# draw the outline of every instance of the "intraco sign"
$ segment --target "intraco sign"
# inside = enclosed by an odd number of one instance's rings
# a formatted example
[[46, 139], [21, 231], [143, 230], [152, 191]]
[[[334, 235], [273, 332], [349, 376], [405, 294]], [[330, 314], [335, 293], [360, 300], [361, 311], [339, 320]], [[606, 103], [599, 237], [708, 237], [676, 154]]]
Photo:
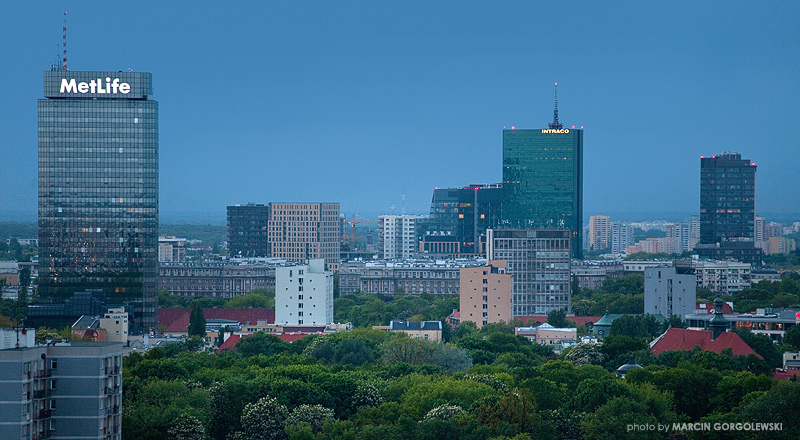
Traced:
[[88, 82], [77, 82], [74, 78], [70, 80], [64, 78], [61, 80], [60, 93], [72, 93], [115, 94], [117, 93], [126, 94], [130, 93], [131, 87], [129, 83], [121, 83], [118, 77], [113, 79], [106, 77], [104, 85], [102, 78], [94, 79]]
[[[544, 134], [565, 134], [570, 132], [569, 129], [543, 129], [540, 131]], [[63, 90], [63, 85], [62, 88]]]

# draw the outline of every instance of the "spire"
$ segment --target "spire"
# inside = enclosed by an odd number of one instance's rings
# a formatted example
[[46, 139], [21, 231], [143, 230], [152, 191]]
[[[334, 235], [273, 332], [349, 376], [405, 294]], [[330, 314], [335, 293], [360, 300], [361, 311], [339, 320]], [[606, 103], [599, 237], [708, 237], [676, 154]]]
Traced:
[[553, 118], [553, 122], [548, 124], [548, 127], [552, 129], [563, 129], [564, 124], [559, 122], [558, 118], [557, 97], [557, 81], [554, 86], [555, 92], [555, 104]]

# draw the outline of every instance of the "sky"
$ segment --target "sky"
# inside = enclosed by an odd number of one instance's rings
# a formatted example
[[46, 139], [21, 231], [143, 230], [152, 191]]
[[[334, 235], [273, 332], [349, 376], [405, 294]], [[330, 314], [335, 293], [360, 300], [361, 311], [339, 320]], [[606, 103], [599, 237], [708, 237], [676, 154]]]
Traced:
[[698, 213], [700, 157], [735, 150], [758, 165], [757, 206], [759, 213], [800, 214], [798, 138], [800, 103], [800, 2], [740, 1], [608, 2], [490, 2], [450, 1], [355, 2], [345, 1], [171, 2], [142, 0], [134, 2], [83, 1], [2, 2], [0, 9], [0, 82], [0, 220], [35, 220], [37, 205], [37, 100], [43, 96], [42, 74], [55, 60], [62, 33], [63, 12], [67, 10], [68, 69], [151, 71], [160, 114], [160, 211], [162, 220], [224, 222], [226, 205], [278, 201], [340, 201], [342, 213], [369, 218], [391, 213], [428, 213], [433, 189], [502, 181], [502, 128], [542, 128], [553, 119], [553, 84], [558, 81], [559, 117], [568, 126], [584, 126], [584, 214], [635, 214]]

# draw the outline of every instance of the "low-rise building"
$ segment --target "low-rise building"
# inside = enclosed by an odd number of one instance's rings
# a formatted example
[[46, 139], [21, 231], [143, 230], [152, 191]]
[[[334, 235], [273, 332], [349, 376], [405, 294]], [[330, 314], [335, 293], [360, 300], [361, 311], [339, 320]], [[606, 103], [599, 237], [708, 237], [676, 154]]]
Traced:
[[790, 352], [785, 352], [783, 355], [783, 370], [793, 370], [800, 369], [800, 353]]
[[[735, 313], [730, 309], [723, 308], [723, 315], [729, 329], [745, 328], [754, 333], [764, 333], [774, 340], [781, 340], [788, 330], [800, 322], [800, 318], [796, 317], [800, 309], [784, 309], [760, 308], [750, 313]], [[713, 314], [713, 310], [707, 308], [690, 315], [685, 315], [685, 320], [690, 328], [702, 329], [709, 328]]]
[[442, 325], [441, 321], [391, 321], [388, 330], [395, 332], [401, 332], [407, 334], [410, 338], [415, 338], [434, 341], [440, 341], [442, 338]]
[[602, 260], [573, 260], [571, 267], [571, 275], [573, 279], [577, 279], [580, 289], [597, 289], [601, 288], [608, 275], [613, 279], [619, 279], [623, 274], [624, 269], [622, 260], [612, 260], [608, 261]]
[[529, 338], [535, 343], [543, 345], [561, 345], [577, 342], [577, 328], [558, 328], [546, 323], [535, 327], [521, 327], [515, 328], [515, 334]]
[[269, 264], [244, 264], [220, 262], [166, 262], [159, 264], [159, 289], [166, 289], [170, 294], [188, 297], [230, 298], [243, 295], [257, 288], [267, 288], [275, 286], [275, 265]]
[[459, 286], [460, 268], [486, 265], [486, 259], [475, 258], [473, 259], [441, 260], [413, 259], [398, 261], [354, 261], [342, 263], [339, 270], [340, 294], [344, 295], [360, 291], [377, 294], [394, 294], [398, 293], [411, 294], [431, 293], [436, 294], [459, 294]]

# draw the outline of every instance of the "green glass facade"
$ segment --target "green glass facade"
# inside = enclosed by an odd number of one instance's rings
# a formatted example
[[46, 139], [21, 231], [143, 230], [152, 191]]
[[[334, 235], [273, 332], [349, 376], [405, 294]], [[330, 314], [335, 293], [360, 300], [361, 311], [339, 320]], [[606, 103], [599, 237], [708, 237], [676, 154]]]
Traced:
[[111, 303], [124, 303], [132, 317], [132, 331], [156, 327], [158, 232], [158, 103], [152, 99], [151, 74], [135, 72], [80, 72], [55, 70], [44, 73], [44, 99], [38, 100], [39, 162], [39, 297], [41, 302], [58, 302], [87, 289], [102, 289]]
[[503, 131], [503, 183], [505, 194], [502, 210], [504, 226], [515, 228], [563, 228], [571, 230], [572, 258], [582, 258], [583, 175], [583, 129], [508, 129]]

